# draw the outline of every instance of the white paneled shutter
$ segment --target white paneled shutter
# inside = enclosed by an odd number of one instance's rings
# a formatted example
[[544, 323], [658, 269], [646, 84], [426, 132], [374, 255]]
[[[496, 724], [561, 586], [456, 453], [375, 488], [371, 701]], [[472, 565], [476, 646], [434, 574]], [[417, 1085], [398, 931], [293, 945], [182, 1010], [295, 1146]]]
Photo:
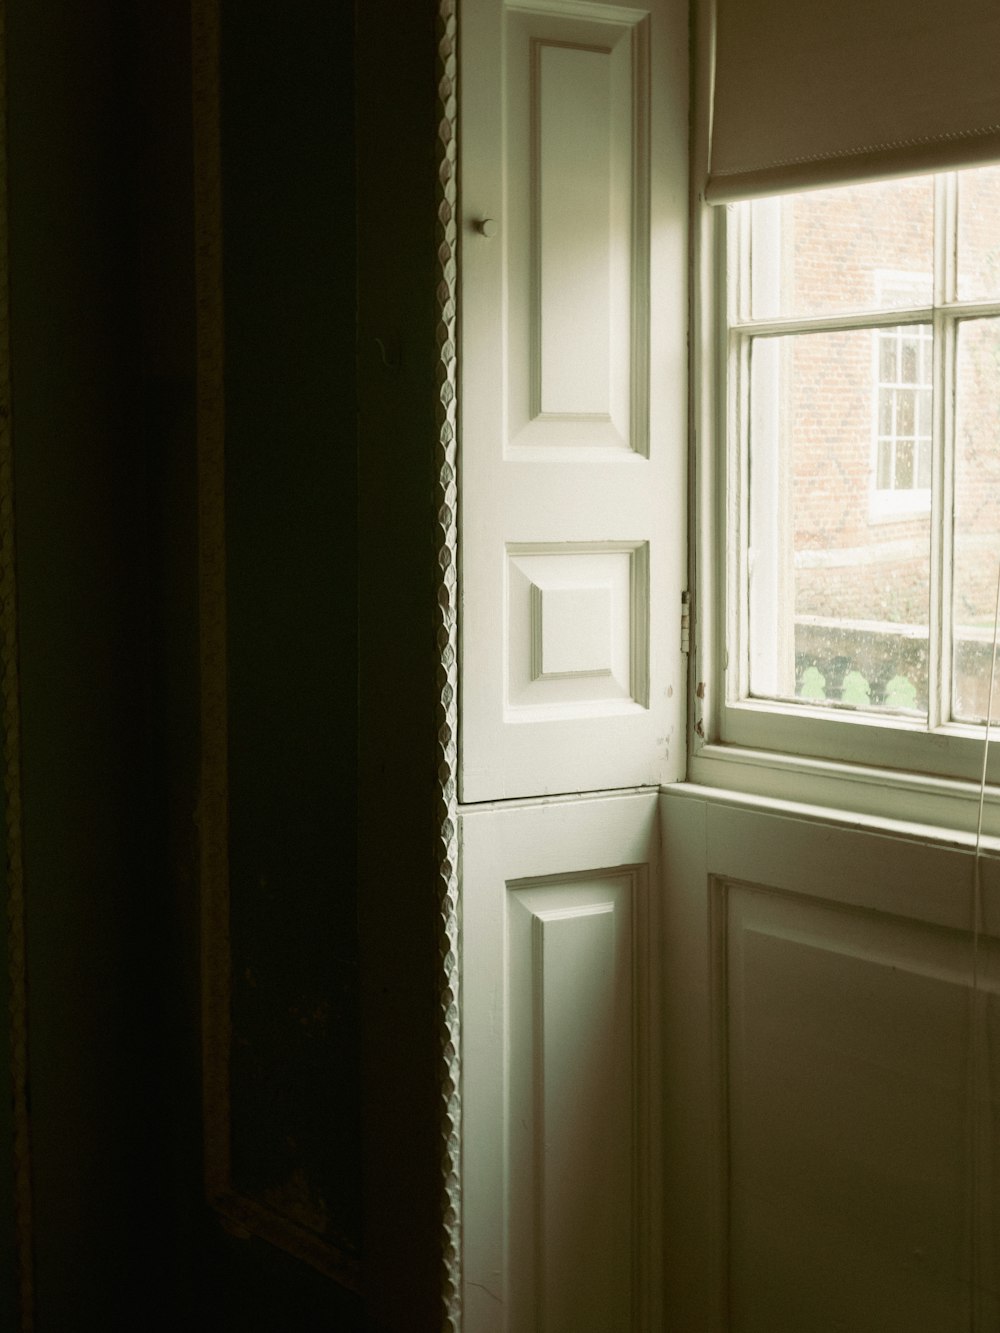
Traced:
[[686, 400], [687, 4], [642, 9], [576, 0], [462, 0], [460, 11], [460, 305], [461, 804], [464, 1328], [470, 1333], [536, 1328], [591, 1333], [660, 1328], [657, 1028], [658, 785], [684, 775], [684, 664], [680, 643], [685, 531]]
[[464, 0], [461, 11], [461, 572], [461, 799], [463, 803], [657, 784], [683, 776], [684, 667], [680, 648], [681, 594], [685, 564], [687, 95], [685, 6], [656, 3], [649, 9], [567, 0]]

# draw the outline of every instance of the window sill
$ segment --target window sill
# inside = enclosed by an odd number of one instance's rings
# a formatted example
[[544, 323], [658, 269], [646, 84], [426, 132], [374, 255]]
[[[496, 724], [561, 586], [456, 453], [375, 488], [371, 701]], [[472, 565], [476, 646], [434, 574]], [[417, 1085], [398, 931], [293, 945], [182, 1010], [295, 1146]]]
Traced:
[[[688, 764], [687, 785], [724, 793], [736, 799], [760, 802], [771, 808], [793, 808], [809, 816], [850, 817], [853, 823], [912, 836], [929, 837], [961, 847], [974, 846], [978, 814], [979, 784], [972, 781], [938, 777], [708, 742], [693, 752]], [[1000, 789], [986, 787], [983, 818], [983, 847], [1000, 853]]]
[[879, 490], [872, 488], [869, 492], [868, 519], [871, 523], [880, 524], [898, 520], [918, 518], [929, 515], [931, 510], [931, 493], [929, 488], [920, 488], [889, 490]]

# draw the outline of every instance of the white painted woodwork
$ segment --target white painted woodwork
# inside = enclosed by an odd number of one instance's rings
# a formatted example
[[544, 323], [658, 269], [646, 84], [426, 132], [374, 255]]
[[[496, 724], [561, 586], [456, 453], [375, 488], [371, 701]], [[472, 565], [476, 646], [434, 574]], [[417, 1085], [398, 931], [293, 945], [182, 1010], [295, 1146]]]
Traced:
[[[471, 1333], [814, 1333], [947, 1333], [1000, 1327], [1000, 1144], [1000, 873], [994, 860], [984, 870], [988, 911], [975, 1022], [970, 1001], [971, 855], [918, 829], [860, 827], [845, 817], [687, 787], [559, 800], [549, 795], [674, 782], [684, 777], [684, 665], [678, 646], [685, 564], [686, 436], [687, 5], [658, 0], [645, 9], [577, 0], [461, 0], [461, 792], [464, 1327]], [[899, 819], [929, 819], [961, 790], [897, 791]], [[971, 1291], [969, 1223], [978, 1235], [978, 1291]], [[759, 589], [777, 577], [765, 533]], [[846, 804], [857, 798], [858, 770], [837, 777]], [[980, 1071], [973, 1116], [970, 1069]]]
[[[997, 1130], [1000, 1126], [1000, 865], [984, 864], [987, 932], [980, 943], [980, 999], [975, 1024], [970, 1001], [972, 859], [969, 852], [932, 841], [766, 810], [676, 788], [661, 794], [664, 914], [663, 958], [665, 1034], [664, 1097], [666, 1236], [665, 1328], [754, 1333], [827, 1328], [859, 1333], [947, 1333], [1000, 1327]], [[970, 1324], [970, 1188], [977, 1179], [978, 1323]], [[970, 1056], [978, 1042], [978, 1160], [972, 1157]]]
[[648, 154], [648, 25], [644, 11], [597, 4], [531, 4], [509, 4], [505, 24], [507, 86], [503, 94], [507, 210], [505, 274], [508, 306], [505, 342], [508, 361], [506, 444], [547, 448], [602, 447], [648, 453], [649, 233], [647, 223], [651, 160]]
[[[685, 567], [687, 34], [684, 7], [657, 0], [649, 10], [575, 0], [464, 0], [461, 25], [462, 337], [460, 350], [462, 659], [461, 664], [461, 798], [464, 802], [655, 784], [683, 774], [684, 672], [679, 643], [680, 595]], [[488, 217], [499, 223], [495, 235], [484, 236], [476, 223]]]
[[631, 1208], [633, 1079], [632, 1059], [633, 993], [631, 970], [633, 874], [629, 873], [526, 883], [521, 889], [510, 888], [507, 919], [510, 1098], [523, 1111], [509, 1119], [508, 1160], [533, 1164], [534, 1170], [511, 1179], [511, 1231], [524, 1251], [523, 1273], [534, 1270], [534, 1283], [521, 1286], [522, 1301], [510, 1303], [514, 1327], [566, 1328], [611, 1327], [631, 1320]]
[[[536, 300], [538, 304], [540, 402], [532, 416], [590, 416], [611, 422], [612, 360], [629, 354], [628, 327], [613, 330], [620, 337], [624, 333], [624, 348], [613, 340], [611, 299], [612, 277], [624, 288], [619, 306], [627, 310], [628, 270], [623, 266], [612, 275], [613, 242], [622, 220], [613, 218], [611, 204], [616, 195], [612, 178], [612, 110], [611, 65], [615, 54], [607, 50], [542, 43], [532, 46], [532, 95], [526, 105], [537, 141], [534, 178], [528, 185], [537, 192], [537, 233], [531, 237], [532, 248], [537, 247]], [[627, 439], [627, 403], [616, 403], [619, 432]]]
[[585, 675], [610, 675], [612, 670], [612, 588], [610, 582], [587, 581], [583, 583], [532, 584], [533, 615], [537, 617], [537, 629], [533, 626], [533, 640], [537, 646], [537, 660], [533, 678]]
[[657, 1131], [651, 1098], [658, 1082], [655, 1013], [650, 955], [656, 931], [656, 795], [647, 793], [524, 806], [486, 808], [462, 814], [464, 1201], [465, 1327], [471, 1332], [601, 1333], [659, 1328], [659, 1229]]
[[512, 722], [534, 722], [544, 718], [575, 717], [584, 703], [593, 717], [601, 713], [637, 713], [646, 711], [648, 700], [648, 548], [644, 545], [606, 543], [596, 546], [566, 543], [535, 547], [521, 546], [508, 551], [507, 614], [509, 627], [505, 718]]

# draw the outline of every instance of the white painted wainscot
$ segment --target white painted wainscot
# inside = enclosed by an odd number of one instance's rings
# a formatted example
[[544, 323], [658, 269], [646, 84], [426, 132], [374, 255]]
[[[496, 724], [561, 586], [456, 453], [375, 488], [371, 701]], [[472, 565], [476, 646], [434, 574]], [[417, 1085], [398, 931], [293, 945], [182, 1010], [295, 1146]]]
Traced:
[[1000, 866], [992, 853], [982, 860], [985, 919], [979, 950], [977, 1005], [971, 1005], [973, 852], [959, 835], [941, 835], [678, 785], [665, 790], [477, 809], [463, 814], [465, 1328], [476, 1331], [605, 1333], [609, 1330], [887, 1333], [959, 1333], [970, 1328], [972, 1227], [976, 1229], [977, 1329], [1000, 1329], [997, 1282], [998, 1084], [1000, 1077]]

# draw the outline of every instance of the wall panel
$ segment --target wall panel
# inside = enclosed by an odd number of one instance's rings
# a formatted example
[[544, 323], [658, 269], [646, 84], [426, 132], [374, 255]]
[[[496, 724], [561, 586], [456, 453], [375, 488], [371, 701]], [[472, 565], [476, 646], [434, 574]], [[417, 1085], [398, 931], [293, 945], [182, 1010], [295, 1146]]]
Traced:
[[471, 1330], [599, 1330], [657, 1328], [658, 1259], [657, 1160], [654, 1105], [657, 1030], [650, 952], [656, 926], [654, 825], [655, 796], [651, 793], [560, 803], [548, 807], [469, 812], [462, 815], [464, 956], [465, 1240], [467, 1327]]
[[858, 828], [829, 814], [768, 808], [687, 788], [663, 792], [666, 1193], [668, 1327], [755, 1331], [823, 1327], [857, 1330], [957, 1330], [997, 1323], [1000, 1070], [996, 1034], [1000, 1011], [1000, 880], [994, 858], [983, 861], [985, 915], [974, 969], [971, 921], [974, 864], [968, 850], [890, 827]]

